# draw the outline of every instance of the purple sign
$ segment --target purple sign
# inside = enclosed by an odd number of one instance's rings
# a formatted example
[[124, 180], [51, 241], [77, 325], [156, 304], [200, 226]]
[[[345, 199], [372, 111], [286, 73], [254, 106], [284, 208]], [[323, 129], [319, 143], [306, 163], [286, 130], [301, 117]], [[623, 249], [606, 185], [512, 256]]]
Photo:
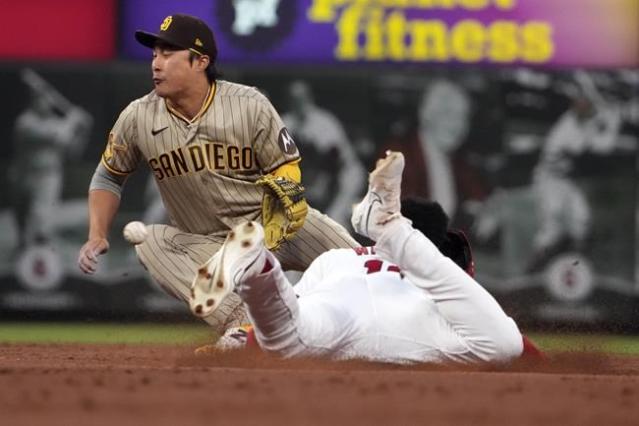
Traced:
[[215, 34], [220, 54], [219, 59], [222, 64], [257, 64], [280, 63], [307, 64], [374, 63], [401, 64], [428, 63], [495, 64], [499, 65], [520, 64], [560, 67], [631, 67], [639, 65], [639, 27], [636, 22], [639, 11], [639, 0], [307, 0], [193, 0], [188, 2], [173, 0], [133, 0], [122, 3], [121, 47], [124, 57], [140, 59], [150, 58], [150, 52], [135, 42], [133, 34], [137, 28], [156, 32], [164, 18], [173, 13], [188, 13], [198, 16], [210, 25]]

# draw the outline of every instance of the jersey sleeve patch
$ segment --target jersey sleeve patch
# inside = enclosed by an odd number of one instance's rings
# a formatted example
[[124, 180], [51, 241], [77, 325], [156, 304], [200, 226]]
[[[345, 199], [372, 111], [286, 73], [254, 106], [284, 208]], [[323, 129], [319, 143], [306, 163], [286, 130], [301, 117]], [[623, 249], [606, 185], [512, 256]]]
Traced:
[[108, 139], [107, 145], [103, 153], [102, 158], [102, 162], [106, 169], [113, 174], [122, 176], [130, 174], [132, 172], [123, 171], [119, 170], [112, 165], [112, 163], [116, 162], [116, 159], [119, 154], [125, 154], [128, 150], [128, 146], [126, 142], [122, 140], [120, 143], [116, 143], [116, 137], [114, 132], [110, 132]]
[[280, 131], [278, 137], [278, 144], [282, 152], [288, 155], [294, 155], [298, 150], [296, 145], [293, 139], [285, 126]]

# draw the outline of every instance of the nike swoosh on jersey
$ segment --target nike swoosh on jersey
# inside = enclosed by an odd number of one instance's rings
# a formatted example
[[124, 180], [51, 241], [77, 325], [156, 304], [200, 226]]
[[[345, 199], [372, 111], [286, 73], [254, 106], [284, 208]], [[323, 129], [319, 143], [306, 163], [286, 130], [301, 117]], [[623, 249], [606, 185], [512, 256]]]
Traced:
[[165, 126], [165, 127], [155, 130], [152, 129], [151, 132], [153, 136], [154, 136], [160, 133], [168, 128], [168, 126]]

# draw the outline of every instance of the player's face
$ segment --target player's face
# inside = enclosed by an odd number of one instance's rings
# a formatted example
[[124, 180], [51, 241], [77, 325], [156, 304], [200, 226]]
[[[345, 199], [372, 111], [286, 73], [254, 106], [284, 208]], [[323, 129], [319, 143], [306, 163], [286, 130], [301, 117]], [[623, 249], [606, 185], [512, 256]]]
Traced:
[[187, 91], [195, 80], [199, 71], [193, 65], [190, 60], [189, 50], [176, 50], [169, 47], [156, 46], [153, 50], [152, 70], [154, 87], [156, 92], [159, 96], [169, 98], [178, 97]]
[[420, 121], [429, 131], [430, 139], [429, 143], [433, 143], [446, 152], [450, 152], [458, 148], [463, 141], [467, 134], [469, 125], [470, 106], [468, 96], [458, 88], [446, 83], [436, 83], [423, 98], [418, 112]]

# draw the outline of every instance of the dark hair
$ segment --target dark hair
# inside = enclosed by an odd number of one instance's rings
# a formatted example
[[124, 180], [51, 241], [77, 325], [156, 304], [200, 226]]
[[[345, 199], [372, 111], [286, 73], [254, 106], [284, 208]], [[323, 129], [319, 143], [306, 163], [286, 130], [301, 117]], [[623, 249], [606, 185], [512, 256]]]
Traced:
[[[206, 75], [209, 83], [211, 83], [219, 78], [220, 74], [216, 67], [214, 61], [213, 63], [213, 58], [210, 58], [209, 64], [205, 70]], [[192, 51], [189, 51], [189, 58], [191, 65], [194, 60], [200, 56], [196, 53]]]
[[411, 197], [402, 200], [401, 205], [401, 211], [402, 215], [412, 221], [413, 227], [421, 232], [433, 242], [441, 251], [441, 247], [445, 242], [447, 238], [446, 234], [450, 220], [439, 203], [421, 198]]
[[412, 197], [402, 200], [401, 211], [402, 215], [412, 221], [413, 227], [424, 234], [440, 251], [444, 255], [452, 260], [464, 270], [468, 272], [472, 265], [472, 255], [470, 251], [470, 246], [465, 236], [461, 231], [453, 230], [449, 230], [449, 218], [439, 203], [416, 197]]

